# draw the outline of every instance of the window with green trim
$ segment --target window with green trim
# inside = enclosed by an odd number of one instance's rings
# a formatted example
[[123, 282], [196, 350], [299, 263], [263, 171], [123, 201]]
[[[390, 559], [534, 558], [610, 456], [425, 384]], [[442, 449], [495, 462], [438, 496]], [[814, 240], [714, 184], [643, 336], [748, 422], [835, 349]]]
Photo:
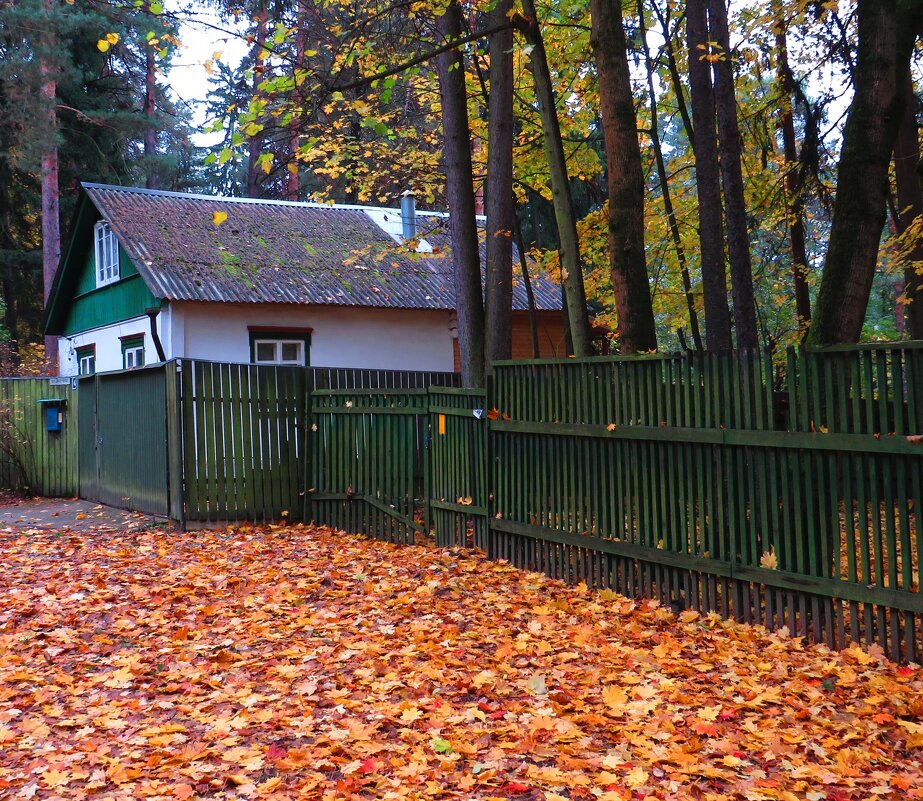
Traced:
[[76, 356], [78, 363], [78, 371], [79, 375], [91, 375], [95, 373], [95, 354], [96, 356], [95, 344], [92, 344], [76, 348]]
[[121, 339], [122, 351], [123, 369], [127, 370], [144, 366], [144, 336], [138, 336], [136, 337], [126, 337]]
[[251, 362], [257, 364], [267, 364], [301, 366], [309, 365], [310, 334], [302, 332], [270, 331], [250, 330]]

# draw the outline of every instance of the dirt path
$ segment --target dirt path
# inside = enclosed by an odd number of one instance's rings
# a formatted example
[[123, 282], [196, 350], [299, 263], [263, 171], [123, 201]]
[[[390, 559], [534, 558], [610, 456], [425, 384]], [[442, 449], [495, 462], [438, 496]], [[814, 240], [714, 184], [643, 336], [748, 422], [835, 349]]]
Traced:
[[141, 530], [165, 525], [166, 521], [145, 514], [113, 508], [78, 499], [44, 498], [27, 498], [3, 493], [0, 497], [0, 529], [32, 529], [45, 532], [59, 530], [82, 532], [97, 531], [122, 531]]

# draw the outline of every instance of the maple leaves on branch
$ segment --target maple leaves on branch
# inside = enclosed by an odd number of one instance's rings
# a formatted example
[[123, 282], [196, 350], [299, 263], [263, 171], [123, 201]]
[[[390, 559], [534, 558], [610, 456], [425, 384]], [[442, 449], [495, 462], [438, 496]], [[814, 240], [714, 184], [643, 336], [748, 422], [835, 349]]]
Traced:
[[0, 571], [0, 796], [13, 798], [538, 799], [557, 801], [690, 798], [799, 799], [919, 798], [923, 793], [923, 673], [915, 666], [899, 667], [856, 647], [838, 655], [751, 627], [626, 599], [612, 592], [570, 586], [465, 552], [393, 546], [311, 527], [248, 527], [177, 535], [160, 532], [0, 532], [5, 558]]

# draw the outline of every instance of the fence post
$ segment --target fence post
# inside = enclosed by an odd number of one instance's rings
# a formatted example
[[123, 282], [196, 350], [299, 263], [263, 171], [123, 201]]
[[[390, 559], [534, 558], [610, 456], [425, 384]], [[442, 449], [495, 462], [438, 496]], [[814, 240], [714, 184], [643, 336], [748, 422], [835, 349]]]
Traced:
[[184, 422], [182, 396], [183, 392], [182, 371], [182, 359], [175, 359], [165, 363], [164, 367], [166, 387], [165, 410], [168, 440], [167, 449], [168, 489], [168, 506], [171, 518], [176, 522], [180, 531], [186, 531], [185, 512], [183, 438]]

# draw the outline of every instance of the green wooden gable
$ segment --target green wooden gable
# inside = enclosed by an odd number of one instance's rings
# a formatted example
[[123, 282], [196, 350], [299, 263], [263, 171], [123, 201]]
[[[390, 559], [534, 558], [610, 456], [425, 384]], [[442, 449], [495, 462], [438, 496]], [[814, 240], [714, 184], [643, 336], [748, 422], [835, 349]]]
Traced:
[[154, 296], [123, 247], [119, 244], [119, 280], [97, 288], [94, 235], [94, 227], [101, 218], [100, 213], [86, 195], [82, 193], [76, 210], [66, 251], [63, 255], [56, 278], [47, 312], [46, 333], [67, 336], [144, 315], [146, 310], [160, 306], [160, 300]]

